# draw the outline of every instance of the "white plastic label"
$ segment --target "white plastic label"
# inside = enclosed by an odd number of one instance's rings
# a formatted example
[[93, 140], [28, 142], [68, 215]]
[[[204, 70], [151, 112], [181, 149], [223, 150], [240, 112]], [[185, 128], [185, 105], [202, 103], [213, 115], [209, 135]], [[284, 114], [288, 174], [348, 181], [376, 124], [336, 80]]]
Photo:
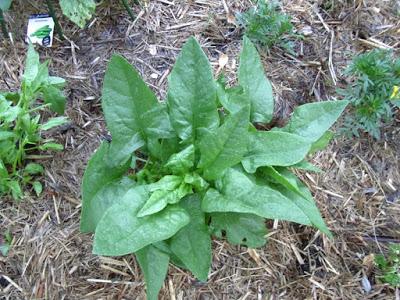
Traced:
[[29, 17], [27, 32], [27, 42], [30, 42], [34, 44], [38, 44], [45, 47], [51, 47], [53, 40], [54, 22], [53, 18], [46, 14], [36, 14]]

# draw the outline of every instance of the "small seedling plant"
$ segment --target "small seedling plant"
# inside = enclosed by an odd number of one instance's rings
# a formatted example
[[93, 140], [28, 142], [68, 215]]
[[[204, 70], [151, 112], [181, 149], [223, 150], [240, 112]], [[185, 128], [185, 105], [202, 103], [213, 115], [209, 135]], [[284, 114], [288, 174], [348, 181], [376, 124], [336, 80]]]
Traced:
[[292, 54], [295, 54], [294, 49], [293, 40], [300, 37], [300, 35], [295, 34], [293, 25], [290, 17], [282, 12], [277, 1], [258, 0], [255, 5], [246, 12], [237, 14], [236, 18], [239, 26], [243, 28], [246, 36], [255, 43], [259, 44], [269, 49], [274, 46], [282, 48]]
[[381, 274], [377, 276], [378, 280], [382, 282], [387, 283], [394, 287], [400, 287], [400, 244], [391, 244], [389, 247], [389, 252], [386, 258], [383, 254], [375, 255], [375, 263], [379, 270]]
[[31, 44], [28, 50], [24, 73], [20, 90], [16, 92], [0, 92], [0, 195], [11, 194], [14, 199], [19, 200], [24, 196], [23, 186], [30, 185], [38, 196], [42, 190], [42, 185], [39, 181], [35, 180], [35, 176], [43, 173], [43, 166], [32, 159], [41, 159], [39, 151], [62, 150], [63, 146], [50, 139], [42, 138], [42, 133], [50, 129], [63, 124], [67, 121], [65, 117], [57, 117], [51, 118], [44, 122], [40, 112], [48, 108], [60, 114], [64, 113], [65, 97], [61, 89], [65, 83], [64, 79], [57, 77], [49, 76], [48, 62], [40, 63], [38, 54]]
[[325, 133], [340, 115], [347, 104], [347, 101], [318, 102], [297, 107], [286, 127], [263, 131], [258, 131], [253, 124], [271, 122], [274, 106], [272, 87], [265, 75], [257, 50], [248, 38], [244, 38], [238, 76], [240, 86], [229, 87], [214, 79], [210, 63], [195, 38], [190, 38], [184, 46], [169, 77], [169, 87], [167, 101], [160, 103], [135, 70], [122, 56], [114, 55], [109, 63], [104, 80], [102, 105], [108, 127], [112, 136], [111, 143], [104, 141], [90, 160], [84, 175], [82, 189], [83, 202], [80, 227], [82, 232], [95, 232], [93, 252], [98, 255], [117, 256], [135, 253], [147, 283], [147, 299], [155, 299], [166, 275], [169, 262], [188, 270], [201, 281], [207, 281], [212, 256], [211, 237], [225, 238], [232, 244], [256, 248], [264, 245], [266, 232], [265, 219], [279, 219], [316, 227], [324, 233], [331, 236], [307, 187], [293, 173], [294, 169], [313, 169], [307, 158], [308, 153], [314, 151], [328, 140]]
[[355, 81], [348, 88], [339, 92], [350, 102], [350, 113], [346, 116], [344, 133], [358, 137], [364, 131], [376, 139], [381, 139], [381, 128], [384, 124], [388, 124], [392, 123], [395, 111], [400, 105], [400, 95], [399, 91], [400, 81], [400, 59], [395, 57], [390, 51], [382, 50], [372, 50], [372, 51], [359, 55], [353, 60], [346, 72], [346, 75], [353, 77]]

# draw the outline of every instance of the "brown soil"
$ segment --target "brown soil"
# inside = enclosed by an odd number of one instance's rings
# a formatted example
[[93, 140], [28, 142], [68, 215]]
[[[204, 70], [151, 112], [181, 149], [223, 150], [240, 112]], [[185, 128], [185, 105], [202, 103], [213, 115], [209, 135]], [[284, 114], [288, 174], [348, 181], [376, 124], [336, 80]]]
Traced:
[[[123, 54], [140, 72], [146, 81], [161, 98], [166, 94], [167, 76], [184, 41], [193, 34], [198, 38], [217, 71], [220, 54], [227, 54], [230, 60], [224, 69], [230, 82], [234, 82], [242, 32], [229, 21], [236, 12], [243, 11], [251, 5], [249, 0], [208, 0], [176, 1], [152, 0], [144, 7], [132, 6], [138, 17], [133, 24], [121, 6], [104, 1], [98, 6], [95, 19], [82, 31], [61, 16], [62, 25], [68, 40], [56, 40], [53, 49], [39, 49], [42, 59], [51, 59], [50, 72], [68, 80], [66, 91], [68, 96], [67, 113], [72, 125], [52, 133], [52, 137], [64, 144], [66, 150], [43, 162], [47, 170], [42, 179], [46, 189], [40, 198], [30, 197], [19, 203], [3, 197], [0, 202], [0, 236], [9, 229], [13, 239], [11, 249], [7, 257], [0, 256], [0, 299], [145, 299], [144, 280], [133, 256], [103, 258], [91, 254], [92, 236], [79, 233], [81, 179], [87, 161], [102, 139], [108, 138], [100, 105], [101, 87], [106, 65], [113, 53]], [[199, 283], [188, 273], [171, 265], [160, 299], [395, 299], [400, 299], [399, 291], [375, 281], [376, 270], [371, 254], [385, 252], [390, 242], [400, 243], [400, 185], [399, 158], [400, 150], [398, 122], [385, 129], [384, 140], [377, 142], [365, 137], [355, 140], [340, 138], [314, 157], [314, 163], [326, 171], [321, 174], [300, 174], [313, 192], [324, 217], [335, 236], [331, 241], [312, 228], [284, 222], [269, 223], [269, 241], [264, 248], [256, 250], [230, 246], [225, 240], [214, 240], [213, 262], [208, 283]], [[303, 103], [331, 99], [337, 96], [334, 90], [347, 84], [342, 72], [354, 54], [376, 47], [399, 49], [400, 23], [395, 11], [400, 7], [398, 1], [348, 0], [326, 1], [284, 0], [283, 9], [291, 15], [297, 31], [309, 27], [313, 33], [295, 45], [300, 56], [294, 58], [278, 48], [263, 54], [266, 71], [273, 84], [277, 102], [276, 115], [278, 123], [284, 121], [296, 105]], [[19, 0], [6, 16], [14, 35], [14, 44], [0, 41], [0, 90], [18, 90], [27, 46], [22, 42], [28, 15], [45, 11], [44, 2]], [[371, 283], [372, 289], [368, 294], [362, 284], [362, 279]]]

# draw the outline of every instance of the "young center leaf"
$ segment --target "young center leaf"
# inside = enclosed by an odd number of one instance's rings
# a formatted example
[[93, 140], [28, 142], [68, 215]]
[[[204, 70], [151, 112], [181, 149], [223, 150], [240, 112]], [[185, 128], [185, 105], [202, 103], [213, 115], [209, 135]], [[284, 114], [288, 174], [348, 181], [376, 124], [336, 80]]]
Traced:
[[198, 168], [203, 169], [204, 178], [212, 180], [217, 179], [222, 174], [224, 170], [239, 163], [242, 159], [247, 150], [248, 142], [248, 133], [247, 135], [249, 120], [249, 106], [244, 105], [239, 111], [227, 117], [224, 124], [220, 127], [214, 130], [205, 133], [199, 145], [201, 156]]
[[329, 101], [310, 103], [302, 105], [296, 108], [293, 113], [288, 124], [284, 127], [278, 130], [298, 135], [306, 139], [312, 143], [318, 141], [340, 116], [348, 104], [348, 101], [342, 100], [344, 101]]
[[159, 291], [167, 274], [169, 261], [169, 256], [165, 253], [152, 245], [146, 247], [139, 250], [135, 253], [137, 260], [144, 275], [146, 283], [147, 295], [147, 300], [157, 300]]
[[251, 121], [257, 123], [267, 123], [271, 121], [274, 109], [274, 101], [272, 88], [271, 84], [265, 75], [263, 66], [259, 55], [253, 43], [246, 37], [243, 38], [243, 48], [240, 57], [240, 61], [238, 77], [239, 83], [250, 99], [251, 103]]
[[137, 214], [148, 198], [149, 194], [146, 186], [140, 186], [131, 189], [124, 195], [122, 199], [108, 209], [101, 219], [96, 228], [94, 242], [93, 253], [106, 256], [115, 256], [133, 253], [153, 243], [167, 239], [174, 235], [180, 229], [189, 223], [190, 219], [188, 214], [185, 209], [177, 205], [172, 205], [167, 207], [159, 213], [144, 217], [138, 217]]
[[197, 195], [193, 195], [185, 198], [181, 203], [182, 207], [186, 209], [190, 216], [190, 223], [184, 227], [175, 235], [171, 239], [170, 246], [172, 251], [196, 277], [202, 281], [207, 281], [208, 274], [211, 263], [212, 254], [211, 253], [211, 239], [205, 221], [205, 215], [200, 206], [200, 197]]
[[103, 87], [102, 105], [105, 116], [107, 127], [111, 133], [112, 137], [112, 141], [110, 149], [110, 157], [112, 157], [112, 166], [124, 163], [130, 156], [132, 152], [145, 145], [148, 139], [155, 139], [172, 137], [173, 135], [167, 114], [164, 106], [160, 104], [154, 94], [141, 78], [137, 71], [121, 56], [114, 55], [109, 64], [105, 75]]
[[246, 171], [253, 174], [259, 166], [289, 166], [297, 163], [303, 160], [309, 151], [312, 144], [307, 140], [299, 136], [284, 132], [274, 131], [258, 131], [253, 133], [249, 133], [250, 137], [249, 148], [242, 162], [242, 164]]
[[216, 89], [210, 64], [206, 56], [195, 38], [190, 38], [183, 47], [182, 50], [168, 79], [169, 84], [168, 99], [169, 112], [172, 124], [179, 137], [184, 141], [189, 140], [194, 143], [202, 133], [202, 131], [215, 129], [219, 124], [219, 119], [216, 102]]

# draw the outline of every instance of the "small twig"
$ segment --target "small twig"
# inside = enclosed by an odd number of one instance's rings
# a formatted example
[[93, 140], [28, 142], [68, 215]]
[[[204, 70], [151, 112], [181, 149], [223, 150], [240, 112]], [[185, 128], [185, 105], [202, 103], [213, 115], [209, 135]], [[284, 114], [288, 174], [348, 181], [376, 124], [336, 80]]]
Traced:
[[58, 19], [55, 13], [54, 8], [52, 2], [52, 0], [46, 0], [47, 5], [49, 10], [49, 15], [53, 18], [55, 26], [55, 28], [60, 39], [63, 40], [64, 40], [64, 37], [62, 29], [58, 21]]

